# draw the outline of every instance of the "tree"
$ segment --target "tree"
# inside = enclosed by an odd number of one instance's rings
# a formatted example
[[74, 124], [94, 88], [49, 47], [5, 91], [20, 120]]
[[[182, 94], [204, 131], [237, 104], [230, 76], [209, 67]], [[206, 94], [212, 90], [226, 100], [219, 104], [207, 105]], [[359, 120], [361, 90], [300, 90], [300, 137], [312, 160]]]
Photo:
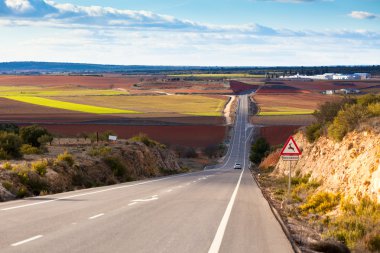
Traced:
[[0, 131], [2, 131], [14, 133], [18, 134], [19, 132], [19, 127], [16, 125], [12, 123], [4, 123], [0, 124]]
[[51, 135], [46, 129], [37, 125], [31, 125], [33, 126], [22, 127], [20, 130], [20, 136], [23, 142], [27, 144], [29, 144], [35, 147], [39, 147], [42, 145], [41, 144], [38, 140], [41, 136], [46, 135]]
[[20, 150], [22, 142], [19, 136], [13, 133], [9, 133], [2, 131], [4, 132], [0, 132], [0, 159], [18, 158], [22, 156]]
[[41, 136], [36, 140], [40, 143], [41, 146], [45, 146], [47, 144], [45, 143], [50, 143], [50, 146], [52, 141], [53, 141], [53, 136], [49, 134], [46, 134]]
[[262, 137], [260, 137], [252, 144], [251, 149], [250, 156], [250, 160], [254, 163], [259, 164], [266, 154], [270, 149], [270, 146], [266, 139]]

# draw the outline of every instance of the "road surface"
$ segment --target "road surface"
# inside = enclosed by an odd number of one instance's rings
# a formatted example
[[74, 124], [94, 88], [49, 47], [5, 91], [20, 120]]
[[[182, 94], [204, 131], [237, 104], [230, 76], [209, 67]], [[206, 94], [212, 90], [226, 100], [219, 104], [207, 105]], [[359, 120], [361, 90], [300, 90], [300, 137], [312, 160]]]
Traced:
[[[170, 252], [176, 253], [185, 252], [266, 252], [293, 252], [291, 246], [248, 170], [248, 155], [247, 142], [251, 129], [247, 127], [247, 110], [248, 104], [247, 95], [242, 95], [239, 100], [239, 108], [237, 114], [234, 133], [229, 150], [222, 164], [209, 170], [155, 179], [89, 189], [4, 203], [0, 203], [0, 252], [50, 253], [59, 252], [65, 253], [82, 252], [100, 253], [107, 252]], [[234, 162], [240, 162], [243, 166], [242, 170], [233, 170]]]

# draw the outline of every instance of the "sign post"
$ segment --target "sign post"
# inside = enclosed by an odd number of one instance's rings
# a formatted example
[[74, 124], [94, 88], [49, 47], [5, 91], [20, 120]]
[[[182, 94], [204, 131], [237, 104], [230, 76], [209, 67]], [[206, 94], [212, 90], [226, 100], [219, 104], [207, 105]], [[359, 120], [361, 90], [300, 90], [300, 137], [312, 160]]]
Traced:
[[289, 161], [289, 171], [288, 192], [288, 196], [290, 196], [291, 182], [291, 165], [292, 161], [297, 161], [299, 160], [299, 156], [302, 154], [295, 141], [293, 137], [291, 136], [290, 136], [282, 149], [280, 154], [283, 160], [285, 161]]

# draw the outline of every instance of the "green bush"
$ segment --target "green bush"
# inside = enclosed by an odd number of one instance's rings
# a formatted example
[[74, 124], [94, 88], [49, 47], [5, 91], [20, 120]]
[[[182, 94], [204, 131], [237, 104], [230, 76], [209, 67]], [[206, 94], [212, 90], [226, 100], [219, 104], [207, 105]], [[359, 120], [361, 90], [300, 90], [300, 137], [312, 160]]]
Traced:
[[322, 134], [322, 124], [318, 123], [314, 123], [306, 127], [306, 137], [309, 143], [312, 143], [319, 138]]
[[22, 154], [26, 155], [39, 154], [41, 153], [40, 149], [29, 144], [23, 144], [20, 149]]
[[210, 158], [215, 158], [223, 156], [225, 152], [226, 148], [224, 144], [213, 144], [209, 145], [203, 149], [203, 153]]
[[159, 146], [160, 144], [160, 143], [150, 138], [145, 134], [140, 133], [139, 135], [131, 137], [129, 140], [129, 141], [136, 142], [141, 142], [145, 144], [146, 146], [150, 147]]
[[376, 117], [380, 116], [380, 102], [378, 103], [376, 103], [368, 105], [368, 110], [371, 115], [371, 117]]
[[360, 96], [357, 100], [357, 104], [364, 106], [368, 106], [368, 105], [376, 103], [380, 103], [380, 95], [370, 94], [365, 94], [367, 95]]
[[340, 194], [336, 194], [327, 192], [320, 192], [315, 194], [308, 197], [306, 203], [305, 203], [300, 206], [300, 210], [305, 214], [312, 213], [325, 213], [332, 210], [335, 207], [339, 204], [340, 198]]
[[270, 150], [270, 146], [266, 139], [262, 137], [260, 137], [252, 144], [250, 154], [250, 160], [254, 163], [259, 164], [265, 156], [268, 151]]
[[88, 151], [88, 155], [95, 157], [100, 156], [105, 156], [110, 154], [112, 150], [110, 147], [106, 147], [105, 146], [101, 147], [94, 147], [90, 150]]
[[0, 159], [20, 158], [22, 156], [20, 152], [21, 142], [21, 140], [19, 136], [13, 133], [4, 132], [0, 132]]
[[332, 122], [337, 115], [340, 110], [347, 104], [353, 104], [355, 100], [345, 98], [339, 101], [331, 102], [327, 102], [323, 104], [320, 105], [313, 115], [317, 118], [317, 122], [323, 125], [327, 123]]
[[12, 123], [1, 123], [0, 126], [0, 131], [4, 131], [5, 132], [18, 134], [19, 132], [19, 127], [16, 125]]
[[69, 153], [66, 151], [63, 153], [58, 155], [56, 161], [56, 163], [60, 163], [63, 162], [70, 166], [70, 167], [73, 166], [75, 161], [73, 156]]
[[341, 141], [346, 134], [351, 131], [355, 129], [362, 120], [369, 117], [369, 113], [367, 108], [362, 106], [363, 105], [359, 105], [353, 104], [355, 105], [350, 105], [346, 106], [344, 110], [340, 111], [337, 116], [334, 120], [332, 124], [328, 128], [328, 133], [329, 137], [335, 139], [333, 140]]
[[379, 231], [380, 233], [380, 206], [376, 201], [372, 201], [369, 197], [365, 196], [357, 204], [350, 199], [342, 200], [340, 204], [341, 215], [339, 216], [329, 224], [329, 228], [325, 235], [328, 236], [333, 237], [347, 244], [350, 248], [359, 252], [363, 251], [363, 246], [367, 250], [373, 252], [378, 252], [380, 249]]
[[127, 168], [126, 167], [118, 157], [108, 156], [110, 157], [105, 157], [103, 160], [107, 166], [109, 166], [113, 172], [115, 176], [119, 177], [123, 177], [126, 176], [127, 172]]
[[44, 176], [47, 172], [47, 166], [48, 164], [46, 160], [41, 160], [43, 161], [37, 161], [32, 163], [31, 166], [32, 171], [34, 171], [41, 176]]
[[41, 145], [41, 143], [37, 140], [41, 137], [45, 135], [51, 136], [51, 134], [44, 128], [37, 125], [31, 125], [33, 126], [22, 127], [20, 130], [20, 136], [21, 138], [25, 144], [29, 144], [35, 147], [40, 147]]
[[4, 163], [2, 168], [5, 170], [12, 170], [13, 169], [12, 165], [8, 162]]

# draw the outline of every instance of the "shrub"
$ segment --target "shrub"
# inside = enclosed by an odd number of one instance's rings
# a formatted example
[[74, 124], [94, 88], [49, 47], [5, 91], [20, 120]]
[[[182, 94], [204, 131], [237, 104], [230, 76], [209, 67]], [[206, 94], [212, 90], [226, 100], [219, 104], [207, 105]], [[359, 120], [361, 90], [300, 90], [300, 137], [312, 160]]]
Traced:
[[8, 162], [7, 162], [3, 164], [3, 169], [6, 170], [12, 170], [13, 169], [12, 165]]
[[334, 140], [341, 141], [346, 134], [356, 128], [359, 122], [360, 122], [364, 119], [369, 117], [369, 113], [367, 108], [360, 105], [348, 105], [344, 110], [340, 111], [335, 119], [328, 129], [328, 133], [329, 137], [333, 138]]
[[39, 154], [41, 153], [40, 149], [29, 144], [23, 144], [20, 149], [22, 154], [26, 155]]
[[260, 137], [252, 144], [250, 154], [250, 160], [254, 163], [259, 164], [265, 156], [267, 152], [268, 151], [270, 150], [270, 146], [264, 137]]
[[101, 147], [94, 147], [90, 150], [88, 152], [89, 155], [94, 157], [101, 156], [105, 156], [111, 153], [112, 149], [110, 147], [106, 147], [105, 146]]
[[380, 102], [380, 95], [370, 94], [365, 94], [367, 95], [360, 96], [357, 100], [357, 104], [364, 106], [367, 106], [371, 104], [378, 103]]
[[53, 140], [53, 136], [50, 134], [45, 134], [41, 136], [36, 140], [40, 143], [41, 146], [45, 146], [47, 144], [45, 143], [50, 143], [50, 145]]
[[18, 198], [22, 198], [26, 196], [27, 196], [28, 192], [25, 186], [21, 186], [17, 191], [16, 195]]
[[106, 164], [110, 167], [113, 172], [115, 176], [120, 177], [124, 177], [127, 173], [127, 169], [126, 167], [118, 157], [108, 156], [110, 157], [106, 157], [103, 159]]
[[47, 172], [47, 161], [45, 160], [41, 161], [37, 161], [31, 164], [31, 169], [41, 176], [44, 176]]
[[161, 144], [156, 141], [151, 139], [145, 134], [140, 133], [140, 134], [129, 139], [129, 141], [136, 142], [141, 142], [145, 144], [145, 145], [149, 147], [153, 147]]
[[72, 155], [66, 151], [63, 153], [58, 155], [56, 161], [56, 163], [59, 163], [64, 162], [71, 167], [72, 166], [73, 166], [75, 161]]
[[41, 143], [37, 140], [41, 137], [45, 135], [51, 136], [51, 134], [45, 128], [35, 125], [31, 125], [33, 126], [22, 127], [20, 130], [20, 136], [24, 143], [29, 144], [35, 147], [40, 147], [41, 145]]
[[330, 211], [339, 204], [340, 196], [340, 194], [337, 194], [325, 192], [320, 192], [315, 194], [308, 197], [306, 203], [305, 203], [300, 206], [300, 210], [305, 214], [310, 213], [324, 213], [328, 211]]
[[312, 143], [319, 138], [322, 134], [322, 125], [319, 123], [315, 123], [306, 127], [306, 137], [309, 143]]
[[18, 134], [19, 132], [19, 127], [16, 125], [12, 123], [1, 123], [0, 126], [0, 131], [4, 131], [5, 132]]
[[219, 157], [224, 155], [226, 147], [222, 144], [215, 145], [213, 144], [208, 146], [203, 149], [203, 153], [210, 158]]
[[0, 132], [0, 159], [18, 158], [21, 157], [20, 149], [21, 145], [21, 140], [19, 136], [13, 133], [4, 132]]
[[380, 116], [380, 102], [378, 103], [376, 103], [368, 105], [368, 110], [371, 115], [371, 117], [375, 117]]
[[313, 115], [317, 118], [317, 122], [323, 125], [329, 122], [332, 122], [337, 115], [340, 110], [343, 109], [345, 104], [350, 104], [354, 103], [354, 100], [345, 98], [346, 99], [340, 100], [342, 101], [328, 102], [324, 103], [319, 106], [318, 110], [315, 111]]

